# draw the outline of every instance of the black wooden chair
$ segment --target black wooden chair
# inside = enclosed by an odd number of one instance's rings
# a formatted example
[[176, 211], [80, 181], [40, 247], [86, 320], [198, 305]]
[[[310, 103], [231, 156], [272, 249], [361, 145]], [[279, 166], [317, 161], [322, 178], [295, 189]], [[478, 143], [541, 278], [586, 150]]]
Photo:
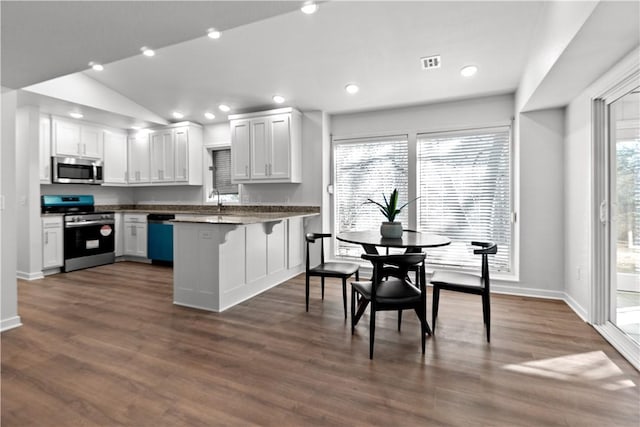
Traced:
[[[355, 327], [368, 305], [371, 305], [370, 314], [370, 360], [373, 356], [375, 329], [375, 314], [379, 311], [398, 311], [413, 309], [421, 322], [422, 352], [425, 353], [425, 335], [430, 333], [426, 318], [426, 294], [424, 276], [424, 265], [425, 253], [410, 253], [408, 254], [386, 255], [363, 254], [362, 258], [371, 261], [373, 265], [372, 281], [353, 282], [351, 300], [352, 335], [355, 332]], [[418, 286], [414, 285], [408, 277], [409, 270], [416, 265], [420, 265], [420, 278]], [[359, 304], [356, 312], [356, 302]]]
[[483, 308], [483, 317], [486, 328], [487, 341], [490, 342], [490, 283], [488, 259], [488, 255], [497, 253], [497, 245], [492, 242], [474, 242], [470, 244], [481, 247], [478, 249], [474, 249], [474, 254], [478, 254], [482, 255], [481, 271], [480, 275], [465, 273], [438, 271], [435, 272], [431, 280], [433, 287], [433, 297], [432, 320], [433, 331], [435, 332], [439, 304], [440, 290], [446, 290], [455, 291], [472, 294], [481, 295]]
[[[325, 286], [325, 278], [329, 277], [342, 279], [343, 300], [344, 315], [347, 319], [347, 301], [346, 280], [350, 277], [355, 274], [356, 280], [359, 280], [359, 264], [347, 262], [325, 262], [324, 251], [324, 238], [329, 238], [332, 234], [316, 233], [309, 233], [305, 235], [306, 245], [306, 274], [305, 279], [306, 301], [306, 310], [308, 313], [309, 307], [309, 289], [310, 277], [316, 276], [321, 278], [321, 290], [322, 300], [324, 300]], [[320, 239], [320, 263], [314, 267], [310, 267], [310, 243], [315, 243], [316, 239]]]

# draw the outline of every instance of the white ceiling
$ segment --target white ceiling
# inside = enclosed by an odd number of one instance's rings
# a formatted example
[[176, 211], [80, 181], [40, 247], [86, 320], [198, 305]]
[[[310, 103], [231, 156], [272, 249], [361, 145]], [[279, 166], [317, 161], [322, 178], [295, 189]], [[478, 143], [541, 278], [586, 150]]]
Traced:
[[[274, 107], [271, 96], [279, 93], [287, 98], [285, 105], [305, 110], [321, 110], [331, 113], [353, 112], [515, 92], [529, 57], [531, 42], [546, 2], [325, 1], [315, 15], [304, 15], [298, 10], [303, 1], [163, 2], [57, 2], [2, 2], [2, 86], [16, 88], [79, 71], [172, 122], [171, 111], [178, 110], [185, 114], [185, 119], [207, 124], [203, 114], [208, 109], [217, 115], [215, 122], [228, 119], [215, 108], [220, 102], [233, 106], [232, 113]], [[429, 71], [421, 70], [419, 58], [433, 54], [442, 55], [442, 68]], [[466, 64], [478, 65], [479, 73], [469, 80], [460, 76], [459, 71]], [[211, 40], [204, 34], [209, 26], [224, 30], [220, 40]], [[362, 87], [357, 95], [347, 95], [343, 87], [352, 81]], [[143, 44], [156, 49], [156, 57], [146, 58], [138, 53]], [[91, 60], [103, 62], [106, 69], [100, 73], [86, 68]]]

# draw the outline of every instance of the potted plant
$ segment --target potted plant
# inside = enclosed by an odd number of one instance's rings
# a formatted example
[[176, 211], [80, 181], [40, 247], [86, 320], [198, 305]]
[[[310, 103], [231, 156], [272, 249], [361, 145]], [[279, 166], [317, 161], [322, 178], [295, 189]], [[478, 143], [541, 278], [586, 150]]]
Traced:
[[416, 200], [416, 198], [398, 207], [398, 198], [399, 194], [397, 188], [395, 188], [388, 199], [383, 193], [384, 204], [375, 201], [371, 199], [367, 199], [366, 203], [372, 203], [378, 206], [380, 211], [388, 221], [381, 223], [380, 231], [383, 238], [401, 238], [403, 232], [402, 223], [395, 221], [396, 216], [410, 203]]

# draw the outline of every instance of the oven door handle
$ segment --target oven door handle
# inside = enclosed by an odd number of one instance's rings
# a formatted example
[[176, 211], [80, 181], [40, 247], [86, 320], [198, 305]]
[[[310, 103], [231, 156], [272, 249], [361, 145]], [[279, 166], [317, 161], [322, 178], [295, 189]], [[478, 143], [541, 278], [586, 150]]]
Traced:
[[90, 226], [99, 225], [113, 225], [115, 224], [115, 220], [97, 220], [95, 221], [73, 222], [69, 222], [65, 224], [65, 228], [74, 228]]

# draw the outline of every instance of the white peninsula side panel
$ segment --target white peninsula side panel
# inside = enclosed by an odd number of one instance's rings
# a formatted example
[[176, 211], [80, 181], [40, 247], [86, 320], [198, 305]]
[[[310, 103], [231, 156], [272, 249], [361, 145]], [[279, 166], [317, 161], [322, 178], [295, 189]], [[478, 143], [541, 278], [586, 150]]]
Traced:
[[174, 304], [219, 312], [231, 307], [289, 279], [304, 271], [303, 254], [292, 253], [304, 248], [296, 242], [303, 233], [303, 222], [301, 218], [292, 218], [284, 220], [247, 224], [223, 224], [174, 222]]

